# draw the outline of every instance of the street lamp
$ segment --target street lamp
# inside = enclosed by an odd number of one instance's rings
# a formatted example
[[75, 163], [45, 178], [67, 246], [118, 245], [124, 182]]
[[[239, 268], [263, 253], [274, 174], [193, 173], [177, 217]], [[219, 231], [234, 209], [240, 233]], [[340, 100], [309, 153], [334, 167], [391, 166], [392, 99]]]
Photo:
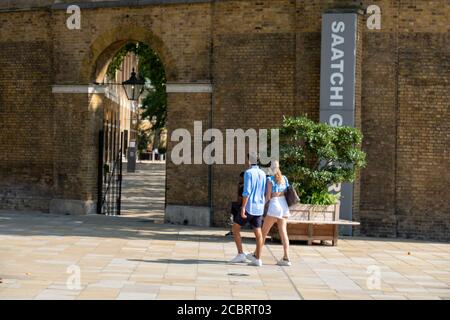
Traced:
[[128, 80], [123, 82], [122, 85], [125, 92], [129, 101], [137, 101], [143, 90], [145, 85], [145, 81], [141, 79], [138, 79], [136, 75], [135, 69], [133, 67], [132, 71], [131, 76]]
[[[133, 68], [130, 78], [122, 83], [122, 85], [128, 99], [132, 104], [137, 103], [139, 97], [142, 93], [146, 82], [142, 79], [138, 79], [136, 75], [135, 69]], [[136, 106], [136, 119], [132, 119], [132, 125], [136, 127], [136, 134], [135, 139], [130, 141], [130, 147], [128, 150], [127, 160], [128, 158], [127, 167], [127, 172], [135, 172], [136, 161], [137, 155], [138, 145], [138, 133], [139, 129], [138, 125], [139, 119], [139, 110]]]

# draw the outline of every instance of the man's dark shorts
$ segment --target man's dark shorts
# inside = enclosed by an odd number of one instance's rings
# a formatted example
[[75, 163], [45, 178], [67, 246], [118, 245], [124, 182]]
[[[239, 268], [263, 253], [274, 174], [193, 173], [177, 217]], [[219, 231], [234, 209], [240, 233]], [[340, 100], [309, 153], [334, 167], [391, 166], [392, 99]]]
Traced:
[[263, 218], [263, 216], [258, 216], [252, 215], [247, 212], [246, 213], [247, 218], [243, 219], [240, 213], [240, 211], [238, 214], [234, 215], [233, 220], [233, 222], [238, 224], [242, 227], [246, 225], [246, 223], [249, 223], [254, 229], [263, 227], [262, 226]]

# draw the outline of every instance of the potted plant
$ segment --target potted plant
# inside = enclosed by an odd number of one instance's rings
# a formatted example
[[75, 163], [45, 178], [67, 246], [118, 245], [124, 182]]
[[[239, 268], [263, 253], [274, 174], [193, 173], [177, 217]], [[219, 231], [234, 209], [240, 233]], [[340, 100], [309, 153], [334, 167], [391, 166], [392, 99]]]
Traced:
[[[358, 129], [345, 126], [339, 127], [334, 127], [327, 124], [315, 122], [303, 116], [298, 118], [290, 117], [284, 119], [280, 132], [280, 163], [282, 170], [296, 190], [301, 203], [290, 208], [292, 217], [288, 223], [288, 229], [289, 237], [294, 239], [311, 241], [312, 226], [308, 226], [308, 222], [336, 222], [339, 218], [339, 194], [334, 194], [328, 191], [331, 185], [354, 181], [357, 170], [365, 166], [365, 153], [360, 150], [362, 135]], [[275, 229], [271, 234], [275, 237], [277, 233]], [[305, 221], [305, 224], [298, 224], [297, 221]], [[329, 228], [334, 230], [338, 227]]]

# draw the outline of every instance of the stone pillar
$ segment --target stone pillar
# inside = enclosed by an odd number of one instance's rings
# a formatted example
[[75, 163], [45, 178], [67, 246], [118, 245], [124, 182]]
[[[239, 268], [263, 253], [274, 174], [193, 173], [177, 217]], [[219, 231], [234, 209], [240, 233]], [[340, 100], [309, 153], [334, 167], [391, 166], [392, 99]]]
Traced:
[[102, 104], [104, 97], [101, 90], [87, 86], [53, 86], [55, 106], [54, 141], [55, 146], [54, 159], [54, 197], [50, 202], [50, 213], [63, 214], [92, 214], [96, 213], [98, 158], [98, 132], [101, 128], [103, 115]]
[[[194, 163], [194, 143], [199, 141], [202, 146], [202, 150], [207, 143], [201, 142], [203, 134], [210, 126], [210, 119], [212, 87], [210, 83], [167, 83], [168, 109], [167, 121], [168, 135], [166, 167], [166, 201], [165, 222], [170, 223], [203, 226], [210, 226], [212, 222], [210, 204], [210, 169], [201, 158], [201, 163]], [[171, 152], [178, 141], [171, 141], [171, 134], [178, 129], [185, 129], [190, 133], [191, 155], [190, 164], [176, 164], [172, 162]], [[202, 128], [200, 137], [194, 137], [194, 121], [201, 122]]]
[[[325, 11], [322, 17], [321, 69], [320, 119], [323, 122], [333, 126], [348, 126], [361, 129], [361, 71], [362, 49], [362, 11], [355, 9], [330, 9]], [[349, 220], [357, 220], [359, 217], [360, 179], [358, 174], [353, 184], [347, 183], [331, 187], [329, 191], [341, 194], [340, 213], [340, 219]], [[347, 235], [352, 235], [352, 227], [341, 227], [341, 233]]]

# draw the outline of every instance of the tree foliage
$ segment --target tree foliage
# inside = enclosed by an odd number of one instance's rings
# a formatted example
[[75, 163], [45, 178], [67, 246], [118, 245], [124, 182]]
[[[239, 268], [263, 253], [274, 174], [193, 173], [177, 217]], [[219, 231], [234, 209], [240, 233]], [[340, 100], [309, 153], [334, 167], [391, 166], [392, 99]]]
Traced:
[[328, 187], [333, 184], [349, 182], [353, 182], [358, 169], [365, 166], [365, 153], [360, 150], [362, 135], [359, 130], [349, 127], [335, 127], [322, 123], [317, 123], [305, 117], [291, 118], [284, 119], [280, 134], [280, 163], [285, 173], [298, 192], [301, 202], [307, 204], [333, 204], [336, 200], [336, 196], [331, 195], [328, 191]]
[[151, 85], [151, 89], [145, 90], [142, 105], [143, 112], [141, 113], [142, 119], [152, 120], [152, 118], [156, 117], [156, 122], [153, 128], [158, 129], [164, 128], [166, 123], [167, 111], [166, 80], [166, 76], [164, 67], [158, 55], [147, 45], [141, 42], [133, 42], [126, 45], [115, 55], [108, 67], [107, 74], [109, 78], [114, 78], [116, 72], [121, 66], [126, 56], [129, 52], [133, 52], [139, 58], [139, 66], [138, 73], [141, 78], [145, 79], [147, 83]]

